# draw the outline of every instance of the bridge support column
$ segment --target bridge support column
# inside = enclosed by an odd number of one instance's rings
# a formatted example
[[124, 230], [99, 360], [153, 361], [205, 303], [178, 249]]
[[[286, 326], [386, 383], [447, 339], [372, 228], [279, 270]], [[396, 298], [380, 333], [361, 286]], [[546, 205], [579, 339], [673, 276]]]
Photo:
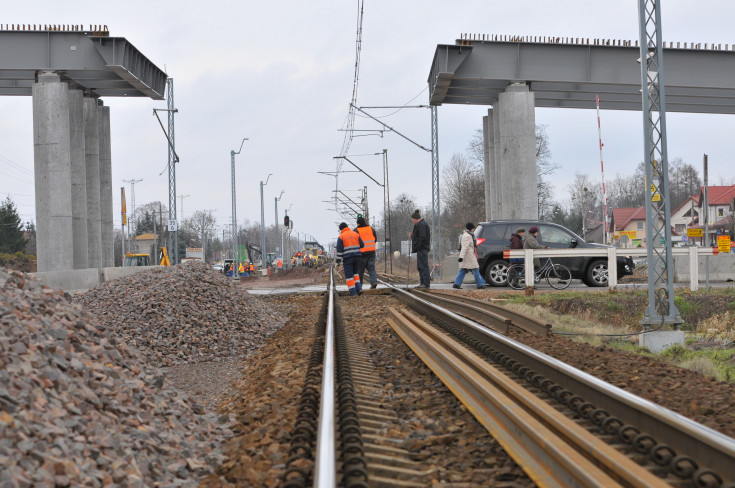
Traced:
[[103, 267], [114, 267], [114, 249], [113, 206], [111, 159], [110, 114], [110, 107], [104, 106], [103, 102], [99, 99], [98, 109], [99, 168], [100, 176], [100, 198], [101, 220], [101, 258]]
[[[536, 181], [535, 119], [534, 96], [525, 83], [512, 83], [500, 95], [492, 110], [492, 132], [490, 128], [490, 111], [488, 116], [485, 142], [488, 164], [486, 168], [486, 206], [490, 200], [492, 213], [489, 217], [493, 219], [538, 219], [538, 194]], [[488, 186], [488, 177], [492, 180]]]
[[83, 91], [75, 89], [68, 90], [69, 109], [70, 148], [71, 160], [71, 180], [73, 251], [73, 269], [83, 269], [88, 268], [88, 238], [86, 172], [83, 103]]
[[493, 109], [488, 109], [488, 115], [483, 117], [484, 163], [485, 203], [486, 220], [494, 220], [500, 209], [499, 202], [497, 196], [497, 188], [498, 178], [496, 174], [495, 140], [493, 114]]
[[32, 88], [35, 190], [37, 245], [37, 266], [39, 272], [73, 269], [72, 178], [70, 141], [68, 87], [66, 83], [61, 82], [59, 75], [52, 72], [46, 72], [38, 75], [38, 81]]
[[100, 194], [99, 138], [97, 101], [96, 97], [85, 96], [83, 101], [84, 117], [86, 177], [88, 229], [88, 265], [92, 268], [102, 267], [102, 254]]

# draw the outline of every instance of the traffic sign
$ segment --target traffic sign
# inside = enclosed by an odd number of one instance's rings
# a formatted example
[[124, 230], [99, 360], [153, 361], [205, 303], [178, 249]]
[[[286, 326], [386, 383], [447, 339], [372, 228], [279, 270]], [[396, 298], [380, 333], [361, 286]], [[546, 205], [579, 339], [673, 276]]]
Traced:
[[686, 235], [684, 237], [683, 235], [681, 239], [682, 241], [686, 241], [688, 240], [688, 236]]
[[169, 232], [177, 232], [178, 225], [176, 220], [168, 220], [168, 226]]
[[719, 252], [726, 253], [731, 252], [731, 241], [730, 236], [726, 235], [719, 235], [717, 241]]
[[687, 234], [685, 234], [689, 237], [702, 237], [703, 235], [703, 229], [699, 228], [688, 228], [687, 230]]

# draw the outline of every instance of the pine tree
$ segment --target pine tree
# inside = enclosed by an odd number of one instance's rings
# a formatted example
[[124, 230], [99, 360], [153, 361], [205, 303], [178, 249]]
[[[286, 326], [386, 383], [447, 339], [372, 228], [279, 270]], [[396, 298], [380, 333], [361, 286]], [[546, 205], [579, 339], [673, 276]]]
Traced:
[[0, 206], [0, 253], [13, 253], [23, 251], [26, 245], [27, 241], [24, 235], [21, 220], [14, 203], [9, 196], [4, 200]]

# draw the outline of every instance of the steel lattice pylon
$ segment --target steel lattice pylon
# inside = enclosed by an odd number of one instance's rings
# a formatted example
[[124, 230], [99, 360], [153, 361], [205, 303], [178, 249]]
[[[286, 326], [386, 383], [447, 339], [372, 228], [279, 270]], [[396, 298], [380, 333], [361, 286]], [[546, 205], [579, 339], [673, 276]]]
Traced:
[[[177, 220], [176, 201], [176, 187], [175, 166], [176, 160], [174, 130], [174, 102], [173, 79], [168, 77], [167, 84], [168, 95], [167, 99], [168, 119], [168, 136], [169, 140], [168, 151], [169, 203], [169, 222]], [[169, 231], [168, 242], [168, 247], [170, 258], [171, 265], [178, 263], [178, 249], [177, 230], [172, 231], [174, 232]]]
[[[434, 265], [441, 264], [442, 257], [441, 246], [441, 227], [440, 220], [441, 215], [440, 198], [439, 173], [438, 134], [438, 123], [437, 106], [431, 106], [431, 146], [432, 168], [432, 258]], [[439, 275], [442, 276], [442, 270], [439, 266]]]
[[647, 253], [648, 261], [648, 303], [642, 322], [647, 327], [653, 324], [674, 324], [677, 328], [683, 321], [674, 303], [669, 190], [665, 106], [660, 5], [660, 0], [639, 0], [640, 43], [643, 123], [644, 127], [644, 158], [646, 169], [645, 196]]

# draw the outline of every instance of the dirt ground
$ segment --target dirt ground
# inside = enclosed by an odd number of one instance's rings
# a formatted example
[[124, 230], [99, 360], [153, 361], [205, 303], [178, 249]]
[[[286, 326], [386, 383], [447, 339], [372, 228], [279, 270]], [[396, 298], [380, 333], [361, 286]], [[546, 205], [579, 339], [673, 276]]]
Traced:
[[310, 285], [316, 283], [321, 283], [328, 275], [328, 268], [322, 267], [316, 269], [299, 267], [291, 269], [280, 271], [268, 276], [252, 276], [240, 279], [240, 286], [246, 289], [279, 288], [286, 288], [296, 286]]

